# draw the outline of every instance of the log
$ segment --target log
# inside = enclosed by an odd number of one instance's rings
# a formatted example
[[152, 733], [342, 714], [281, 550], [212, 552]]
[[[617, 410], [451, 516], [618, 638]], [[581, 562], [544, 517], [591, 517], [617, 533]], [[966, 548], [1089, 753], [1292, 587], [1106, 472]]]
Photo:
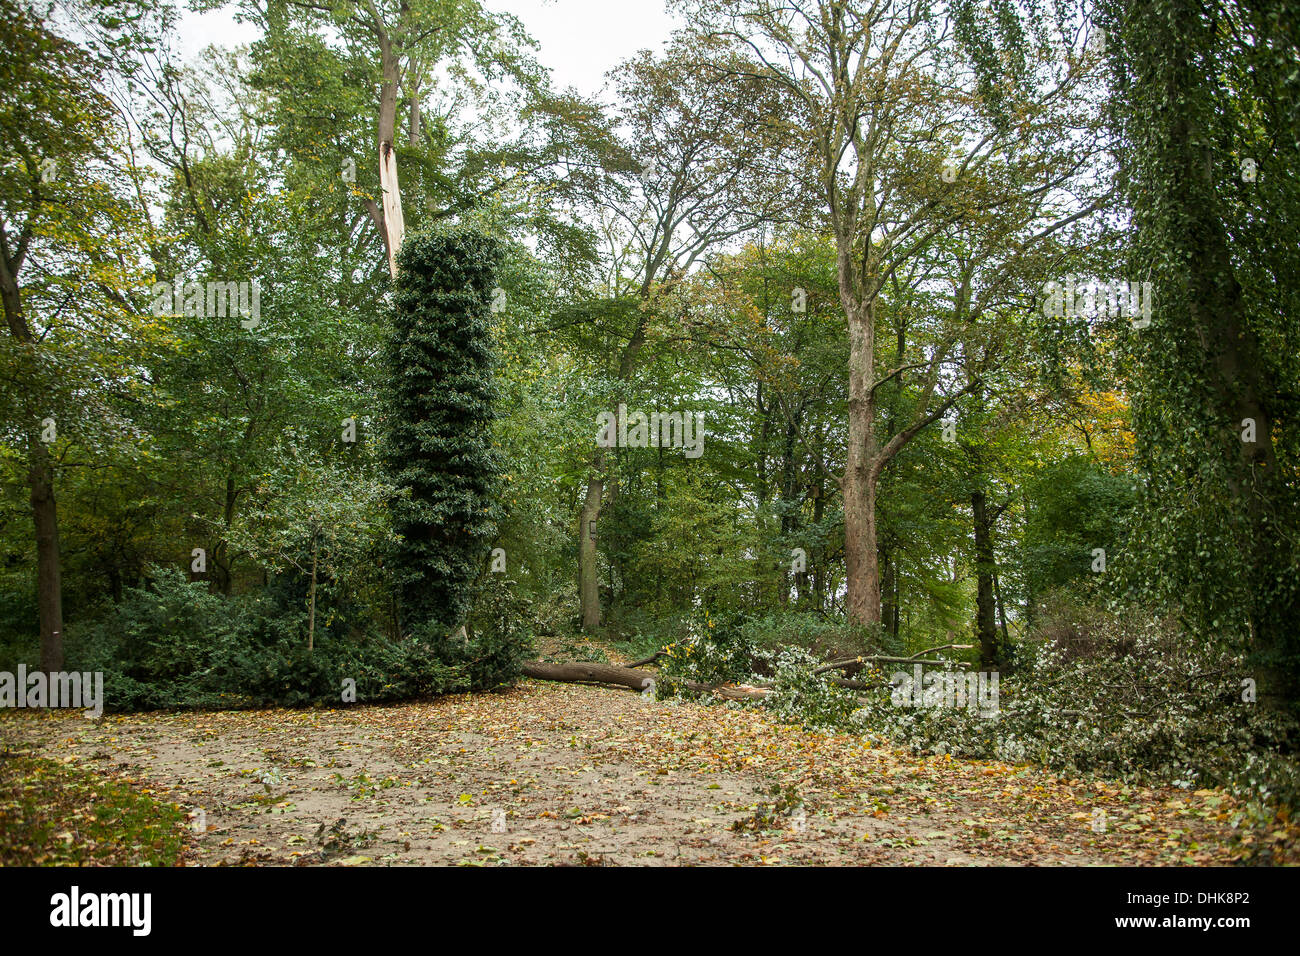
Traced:
[[526, 676], [538, 679], [562, 682], [592, 682], [612, 684], [640, 691], [649, 686], [655, 680], [655, 675], [648, 671], [623, 666], [581, 662], [551, 663], [531, 660], [523, 665], [522, 672]]
[[[591, 683], [602, 683], [625, 687], [639, 691], [646, 689], [655, 681], [655, 674], [626, 666], [579, 662], [552, 663], [532, 660], [522, 665], [522, 673], [530, 678], [562, 682]], [[684, 683], [692, 692], [713, 693], [726, 699], [738, 700], [764, 697], [771, 691], [760, 687], [728, 685], [714, 685], [689, 681]]]

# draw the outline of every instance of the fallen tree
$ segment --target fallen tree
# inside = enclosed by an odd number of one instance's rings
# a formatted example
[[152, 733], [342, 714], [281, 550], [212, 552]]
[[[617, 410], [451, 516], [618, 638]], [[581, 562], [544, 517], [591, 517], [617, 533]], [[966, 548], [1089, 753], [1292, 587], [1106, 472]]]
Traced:
[[612, 684], [638, 690], [643, 690], [653, 685], [655, 677], [654, 673], [628, 666], [581, 662], [552, 663], [540, 661], [533, 661], [524, 663], [522, 670], [525, 676], [537, 679], [563, 682], [596, 683]]
[[[528, 677], [559, 682], [612, 684], [640, 691], [654, 686], [657, 676], [651, 672], [628, 666], [581, 662], [554, 663], [539, 661], [530, 661], [521, 666], [523, 674]], [[746, 685], [713, 685], [687, 681], [684, 686], [695, 692], [709, 692], [728, 699], [748, 699], [766, 696], [771, 691], [765, 688]]]
[[[522, 673], [529, 678], [559, 682], [614, 685], [640, 691], [647, 690], [656, 684], [656, 674], [630, 665], [617, 665], [583, 662], [556, 662], [530, 661], [522, 665]], [[765, 685], [710, 684], [684, 680], [683, 685], [692, 692], [709, 693], [729, 700], [758, 699], [768, 696], [773, 690]], [[846, 689], [861, 691], [872, 690], [875, 685], [838, 678], [827, 678], [830, 683]]]
[[971, 644], [948, 644], [923, 650], [907, 657], [876, 655], [867, 655], [830, 662], [813, 670], [813, 674], [820, 674], [839, 669], [856, 669], [865, 663], [923, 664], [936, 666], [965, 668], [970, 666], [968, 662], [952, 662], [940, 659], [927, 659], [924, 655], [947, 649], [969, 649], [975, 646]]
[[[554, 662], [534, 661], [525, 663], [522, 668], [523, 675], [534, 679], [585, 684], [607, 684], [643, 691], [655, 686], [656, 675], [640, 666], [653, 663], [667, 654], [667, 649], [661, 649], [651, 656], [626, 665], [605, 664], [588, 662]], [[921, 664], [952, 667], [952, 662], [925, 658], [930, 654], [945, 650], [959, 650], [974, 647], [969, 644], [946, 644], [924, 649], [909, 657], [866, 655], [830, 662], [813, 670], [813, 674], [820, 675], [836, 670], [858, 671], [865, 663]], [[771, 693], [771, 688], [761, 685], [709, 684], [687, 681], [683, 685], [693, 692], [712, 693], [727, 699], [745, 699], [762, 698]], [[829, 682], [842, 688], [859, 691], [870, 690], [879, 685], [830, 676]], [[966, 662], [957, 662], [956, 667], [963, 668], [969, 666]]]
[[[522, 668], [523, 675], [534, 679], [585, 684], [606, 684], [642, 691], [652, 688], [656, 682], [656, 674], [640, 668], [669, 654], [666, 647], [643, 659], [624, 665], [583, 662], [556, 662], [534, 661], [525, 663]], [[836, 670], [859, 671], [867, 663], [919, 664], [952, 667], [952, 662], [926, 657], [941, 651], [970, 649], [974, 645], [950, 643], [927, 648], [907, 657], [880, 655], [866, 655], [830, 662], [811, 671], [813, 675], [822, 675]], [[765, 685], [709, 684], [684, 680], [683, 685], [692, 692], [709, 693], [731, 700], [763, 698], [771, 694], [771, 688]], [[842, 688], [857, 691], [868, 691], [890, 683], [884, 679], [870, 683], [838, 677], [826, 677], [829, 683]], [[958, 668], [968, 667], [967, 662], [956, 662]]]

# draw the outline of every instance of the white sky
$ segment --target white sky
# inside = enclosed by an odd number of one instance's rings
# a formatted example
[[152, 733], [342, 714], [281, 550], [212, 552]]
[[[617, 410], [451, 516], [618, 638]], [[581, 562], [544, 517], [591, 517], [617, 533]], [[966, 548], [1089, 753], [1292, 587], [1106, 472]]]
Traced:
[[[663, 0], [483, 0], [489, 10], [509, 13], [519, 18], [539, 45], [536, 57], [551, 70], [556, 89], [572, 86], [590, 97], [602, 87], [604, 73], [620, 61], [644, 48], [658, 49], [673, 29], [674, 19], [665, 11]], [[256, 40], [257, 32], [251, 25], [235, 23], [232, 6], [205, 14], [183, 13], [179, 26], [179, 47], [186, 60], [209, 44], [232, 46]]]

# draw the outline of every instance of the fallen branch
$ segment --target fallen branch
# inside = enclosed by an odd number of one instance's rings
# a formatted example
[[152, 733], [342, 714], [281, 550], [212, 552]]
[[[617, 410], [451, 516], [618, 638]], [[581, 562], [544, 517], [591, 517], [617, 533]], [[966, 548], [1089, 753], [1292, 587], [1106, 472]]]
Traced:
[[[888, 656], [862, 656], [843, 660], [832, 662], [814, 669], [812, 673], [819, 674], [868, 662], [907, 664], [926, 664], [944, 666], [953, 663], [941, 660], [909, 658]], [[955, 662], [956, 667], [969, 667], [968, 662]]]
[[634, 668], [643, 667], [656, 661], [667, 654], [665, 650], [659, 650], [649, 657], [624, 665], [625, 667]]
[[976, 645], [970, 644], [947, 644], [933, 647], [917, 652], [912, 657], [916, 659], [937, 651], [952, 649], [971, 649]]

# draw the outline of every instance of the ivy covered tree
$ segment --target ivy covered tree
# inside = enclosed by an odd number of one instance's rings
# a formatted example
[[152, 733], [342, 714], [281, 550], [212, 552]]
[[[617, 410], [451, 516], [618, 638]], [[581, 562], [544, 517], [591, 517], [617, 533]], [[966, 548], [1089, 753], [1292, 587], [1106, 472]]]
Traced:
[[393, 506], [393, 528], [398, 537], [392, 561], [402, 631], [449, 652], [448, 638], [464, 624], [473, 599], [475, 582], [485, 567], [498, 516], [497, 491], [502, 464], [491, 443], [496, 394], [493, 378], [494, 355], [491, 341], [490, 310], [503, 253], [499, 241], [472, 227], [456, 227], [409, 235], [402, 246], [395, 289], [391, 337], [386, 347], [385, 365], [391, 372], [386, 395], [386, 437], [382, 459], [397, 493]]
[[1127, 196], [1133, 211], [1132, 269], [1153, 277], [1157, 298], [1155, 323], [1127, 338], [1138, 462], [1144, 474], [1141, 537], [1155, 560], [1140, 561], [1146, 597], [1177, 605], [1193, 633], [1253, 650], [1262, 701], [1295, 707], [1300, 695], [1300, 579], [1295, 572], [1300, 558], [1300, 489], [1297, 485], [1300, 346], [1296, 323], [1297, 211], [1300, 195], [1294, 171], [1300, 152], [1294, 113], [1300, 70], [1300, 52], [1282, 27], [1286, 20], [1283, 3], [1161, 1], [1153, 6], [1109, 0], [1100, 7], [1108, 35]]

